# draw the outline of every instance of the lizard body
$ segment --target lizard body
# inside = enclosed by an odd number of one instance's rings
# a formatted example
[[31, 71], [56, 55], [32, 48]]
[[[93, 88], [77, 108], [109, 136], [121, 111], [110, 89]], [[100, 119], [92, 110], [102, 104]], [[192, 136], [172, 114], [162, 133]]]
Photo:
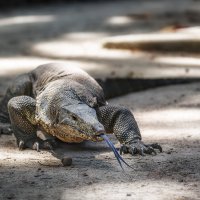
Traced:
[[[151, 145], [145, 145], [141, 140], [141, 135], [136, 121], [133, 115], [129, 109], [112, 105], [108, 105], [105, 100], [103, 91], [99, 84], [88, 74], [79, 68], [72, 68], [65, 64], [54, 63], [42, 65], [27, 74], [23, 74], [17, 77], [7, 91], [4, 97], [0, 103], [0, 120], [1, 124], [6, 123], [11, 123], [14, 134], [16, 138], [19, 149], [30, 148], [34, 149], [45, 148], [52, 148], [54, 143], [53, 138], [55, 137], [65, 142], [74, 142], [78, 143], [85, 140], [102, 141], [102, 137], [98, 137], [103, 133], [114, 133], [117, 138], [122, 145], [121, 152], [134, 154], [153, 153], [156, 148], [161, 150], [160, 146], [155, 144]], [[52, 139], [42, 140], [36, 135], [38, 129], [48, 135]]]

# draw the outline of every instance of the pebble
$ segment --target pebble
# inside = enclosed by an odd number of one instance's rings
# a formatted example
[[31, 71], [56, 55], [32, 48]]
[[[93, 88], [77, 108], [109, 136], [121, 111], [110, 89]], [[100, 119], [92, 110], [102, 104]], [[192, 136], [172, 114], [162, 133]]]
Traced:
[[64, 167], [65, 166], [71, 166], [72, 164], [72, 158], [68, 157], [63, 157], [61, 161]]
[[86, 173], [81, 174], [84, 176], [88, 176], [88, 174]]

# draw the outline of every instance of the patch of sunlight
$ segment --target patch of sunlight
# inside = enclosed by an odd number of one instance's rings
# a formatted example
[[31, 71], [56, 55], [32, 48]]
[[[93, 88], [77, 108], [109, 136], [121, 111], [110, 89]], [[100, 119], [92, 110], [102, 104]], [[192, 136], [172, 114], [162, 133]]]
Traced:
[[199, 34], [200, 32], [200, 26], [193, 26], [195, 27], [191, 27], [183, 28], [179, 29], [178, 32], [191, 33]]
[[[144, 126], [146, 125], [140, 127], [142, 134], [144, 142], [146, 140], [144, 139], [157, 140], [161, 140], [165, 141], [167, 140], [171, 141], [176, 140], [185, 140], [185, 139], [189, 141], [190, 140], [195, 141], [200, 139], [200, 127], [192, 128], [194, 127], [183, 127], [181, 123], [180, 123], [179, 127], [175, 127], [175, 129], [173, 126], [169, 127], [163, 125], [163, 127], [157, 127], [156, 124], [155, 124], [151, 126]], [[143, 125], [142, 122], [141, 125]]]
[[0, 159], [2, 166], [9, 166], [31, 166], [33, 162], [34, 163], [40, 163], [41, 165], [54, 166], [61, 166], [61, 164], [60, 160], [54, 157], [50, 152], [40, 150], [42, 151], [39, 152], [27, 149], [23, 151], [19, 151], [17, 148], [13, 149], [12, 149], [4, 147], [2, 148], [0, 148]]
[[45, 42], [38, 44], [34, 45], [33, 50], [40, 54], [51, 57], [62, 57], [60, 58], [67, 56], [82, 56], [86, 54], [90, 51], [88, 45], [84, 43], [85, 44], [75, 44], [71, 42], [61, 41], [53, 41], [51, 42]]
[[113, 69], [109, 69], [107, 66], [99, 64], [98, 62], [92, 63], [94, 62], [91, 62], [73, 61], [49, 59], [33, 57], [14, 57], [12, 58], [0, 58], [0, 77], [7, 75], [5, 76], [19, 75], [17, 74], [25, 73], [35, 68], [40, 65], [48, 63], [64, 63], [70, 65], [72, 68], [75, 67], [81, 68], [96, 78], [101, 78], [109, 76], [109, 75]]
[[112, 16], [114, 17], [110, 17], [106, 22], [106, 24], [113, 25], [121, 25], [121, 26], [133, 23], [135, 21], [131, 18], [126, 16]]
[[195, 108], [179, 108], [175, 109], [159, 110], [145, 112], [145, 122], [151, 122], [156, 120], [158, 121], [162, 121], [167, 123], [170, 122], [179, 121], [184, 123], [190, 121], [200, 121], [200, 110]]
[[153, 78], [157, 77], [159, 78], [163, 77], [167, 78], [178, 77], [192, 77], [190, 78], [199, 77], [200, 75], [200, 68], [192, 68], [184, 66], [167, 66], [163, 65], [159, 66], [159, 63], [157, 66], [154, 62], [153, 65], [149, 65], [149, 63], [147, 63], [146, 66], [141, 66], [141, 72], [144, 76], [142, 77]]
[[109, 50], [102, 48], [102, 42], [98, 40], [94, 41], [95, 40], [91, 41], [90, 39], [83, 39], [81, 42], [79, 39], [79, 42], [70, 40], [70, 38], [66, 38], [68, 39], [62, 39], [55, 41], [43, 42], [33, 45], [31, 51], [37, 55], [41, 55], [44, 56], [51, 58], [64, 58], [62, 59], [71, 58], [81, 57], [86, 58], [90, 58], [94, 57], [99, 58], [113, 58], [117, 59], [121, 58], [124, 59], [129, 58], [133, 58], [137, 56], [137, 54], [135, 54], [135, 55], [128, 51], [118, 50]]
[[27, 72], [42, 64], [49, 63], [47, 62], [52, 62], [52, 60], [48, 59], [35, 58], [25, 57], [14, 57], [10, 58], [11, 57], [7, 58], [0, 58], [0, 76], [7, 75], [13, 75]]
[[104, 33], [88, 32], [72, 32], [74, 33], [69, 33], [62, 35], [61, 39], [62, 38], [66, 38], [72, 41], [73, 39], [73, 42], [78, 42], [87, 40], [92, 41], [90, 40], [95, 40], [97, 39], [106, 37], [106, 34]]
[[141, 34], [134, 34], [130, 35], [116, 36], [108, 38], [107, 37], [104, 41], [104, 44], [109, 43], [115, 42], [118, 43], [134, 43], [138, 42], [143, 43], [149, 42], [147, 43], [157, 42], [161, 42], [165, 43], [172, 42], [194, 42], [192, 41], [199, 43], [200, 38], [199, 34], [192, 33], [190, 34], [183, 32], [167, 33], [157, 32], [153, 32], [155, 33]]
[[[194, 191], [188, 189], [188, 187], [183, 185], [176, 181], [172, 180], [151, 180], [147, 178], [146, 180], [139, 180], [131, 182], [132, 181], [127, 181], [123, 183], [121, 182], [110, 182], [104, 183], [106, 182], [93, 183], [92, 185], [80, 186], [77, 188], [66, 188], [64, 192], [62, 193], [61, 198], [62, 200], [69, 199], [73, 200], [78, 199], [85, 199], [89, 200], [98, 199], [110, 200], [133, 199], [140, 199], [147, 200], [151, 199], [155, 200], [166, 199], [193, 199], [197, 196]], [[79, 197], [81, 193], [81, 198]], [[129, 194], [129, 196], [126, 195]]]
[[181, 57], [183, 56], [179, 57], [179, 56], [176, 57], [172, 56], [174, 57], [170, 56], [166, 56], [164, 57], [157, 57], [153, 60], [155, 61], [153, 62], [166, 64], [177, 65], [196, 66], [200, 67], [200, 58], [188, 57]]
[[28, 16], [24, 15], [26, 16], [17, 16], [5, 18], [1, 18], [0, 21], [0, 27], [4, 26], [8, 26], [21, 24], [36, 23], [50, 22], [54, 20], [56, 18], [52, 15], [36, 15]]
[[5, 151], [7, 150], [3, 148], [1, 149], [0, 150], [0, 160], [7, 159], [7, 160], [12, 159], [12, 160], [16, 159], [17, 161], [29, 159], [32, 160], [30, 159], [34, 160], [33, 159], [37, 160], [40, 159], [42, 160], [43, 159], [42, 155], [41, 157], [39, 152], [33, 153], [29, 151], [31, 151], [33, 150], [28, 151], [27, 149], [25, 153], [23, 151], [19, 151], [17, 148], [15, 151]]
[[138, 117], [143, 134], [145, 136], [158, 139], [181, 139], [185, 138], [196, 139], [200, 139], [200, 110], [196, 109], [186, 108], [182, 108], [178, 109], [172, 109], [152, 111], [147, 111], [138, 115]]

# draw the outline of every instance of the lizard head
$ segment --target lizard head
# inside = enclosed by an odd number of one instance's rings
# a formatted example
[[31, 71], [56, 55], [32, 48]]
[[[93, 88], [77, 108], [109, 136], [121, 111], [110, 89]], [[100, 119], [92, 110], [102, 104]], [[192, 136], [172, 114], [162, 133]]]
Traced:
[[105, 132], [104, 126], [98, 121], [97, 115], [95, 109], [88, 106], [89, 105], [83, 104], [72, 104], [74, 105], [69, 105], [63, 106], [60, 110], [58, 119], [58, 123], [62, 128], [64, 132], [69, 135], [70, 133], [73, 137], [77, 137], [82, 138], [86, 140], [90, 140], [97, 141], [102, 140], [102, 138], [98, 136]]

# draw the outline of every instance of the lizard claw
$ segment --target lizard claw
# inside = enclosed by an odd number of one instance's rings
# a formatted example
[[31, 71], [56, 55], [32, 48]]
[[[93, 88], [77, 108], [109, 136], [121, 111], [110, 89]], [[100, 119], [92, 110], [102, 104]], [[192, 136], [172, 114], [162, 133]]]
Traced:
[[131, 155], [135, 155], [138, 151], [136, 147], [132, 147], [134, 148], [129, 148], [128, 151]]
[[19, 150], [24, 150], [22, 149], [29, 148], [35, 150], [38, 152], [41, 150], [39, 149], [42, 149], [53, 150], [55, 146], [56, 148], [57, 144], [55, 140], [46, 140], [44, 141], [39, 138], [34, 138], [32, 139], [31, 139], [25, 142], [22, 140], [21, 139], [19, 143], [18, 144]]
[[43, 148], [46, 149], [53, 150], [56, 146], [57, 148], [57, 142], [53, 139], [47, 139], [49, 140], [45, 140], [43, 143]]
[[24, 141], [20, 140], [19, 144], [18, 145], [20, 151], [22, 151], [24, 148]]
[[48, 141], [44, 141], [43, 145], [44, 149], [54, 150], [53, 149], [53, 145]]
[[[144, 147], [141, 147], [139, 151], [139, 153], [141, 156], [145, 156], [144, 151]], [[145, 149], [145, 151], [146, 151], [146, 150]]]
[[128, 153], [128, 147], [124, 145], [122, 147], [121, 145], [120, 151], [120, 155], [122, 155], [122, 153], [126, 153], [124, 154]]
[[146, 153], [147, 152], [149, 154], [150, 154], [154, 153], [156, 156], [157, 154], [153, 147], [149, 145], [150, 146], [146, 145], [147, 149]]
[[145, 144], [140, 140], [135, 140], [135, 141], [129, 144], [123, 145], [121, 146], [120, 150], [120, 154], [125, 153], [123, 154], [130, 153], [132, 155], [139, 154], [143, 156], [145, 156], [145, 154], [152, 154], [156, 155], [157, 154], [155, 150], [156, 149], [158, 149], [161, 153], [162, 151], [162, 147], [158, 144], [156, 143], [147, 145]]
[[38, 141], [37, 141], [35, 142], [34, 143], [32, 147], [32, 149], [37, 151], [38, 153], [40, 149], [40, 145]]
[[148, 146], [154, 149], [158, 149], [161, 153], [162, 151], [162, 147], [157, 143], [152, 143], [154, 144], [149, 144]]

